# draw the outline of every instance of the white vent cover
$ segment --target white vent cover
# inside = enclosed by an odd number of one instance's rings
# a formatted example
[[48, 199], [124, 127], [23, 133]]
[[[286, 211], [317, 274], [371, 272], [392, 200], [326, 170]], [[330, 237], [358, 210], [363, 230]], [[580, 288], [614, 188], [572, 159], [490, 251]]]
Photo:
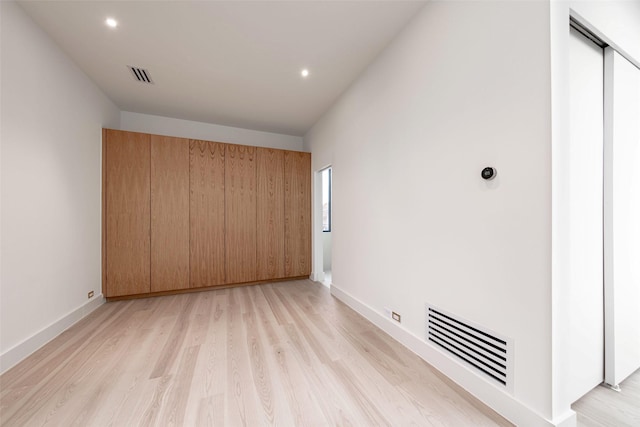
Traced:
[[133, 76], [136, 80], [140, 82], [149, 84], [153, 84], [153, 82], [151, 78], [148, 70], [138, 67], [131, 66], [127, 66], [130, 70], [132, 72]]
[[427, 330], [427, 340], [431, 343], [462, 361], [474, 370], [495, 383], [512, 391], [513, 387], [512, 374], [513, 345], [511, 340], [500, 336], [477, 325], [462, 319], [456, 316], [427, 304], [426, 326]]

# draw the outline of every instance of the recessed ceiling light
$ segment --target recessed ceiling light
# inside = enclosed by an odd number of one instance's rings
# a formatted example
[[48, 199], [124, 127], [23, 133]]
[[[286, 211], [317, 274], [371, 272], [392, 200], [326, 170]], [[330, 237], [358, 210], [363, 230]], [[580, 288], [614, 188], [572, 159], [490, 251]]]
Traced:
[[301, 72], [302, 77], [308, 77], [309, 75], [309, 70], [307, 69], [303, 69]]
[[105, 21], [106, 25], [112, 28], [113, 28], [117, 27], [118, 23], [115, 19], [111, 18], [107, 18]]

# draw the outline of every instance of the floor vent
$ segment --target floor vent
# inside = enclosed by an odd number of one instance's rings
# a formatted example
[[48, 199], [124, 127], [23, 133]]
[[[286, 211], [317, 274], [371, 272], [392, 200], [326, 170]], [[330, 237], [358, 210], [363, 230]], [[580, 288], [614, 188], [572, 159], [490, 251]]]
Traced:
[[498, 335], [470, 322], [461, 319], [451, 314], [427, 304], [427, 315], [426, 319], [427, 335], [427, 340], [433, 344], [451, 354], [496, 383], [512, 391], [512, 341]]
[[128, 66], [134, 77], [137, 81], [144, 83], [153, 84], [153, 82], [148, 71], [142, 68], [130, 66]]

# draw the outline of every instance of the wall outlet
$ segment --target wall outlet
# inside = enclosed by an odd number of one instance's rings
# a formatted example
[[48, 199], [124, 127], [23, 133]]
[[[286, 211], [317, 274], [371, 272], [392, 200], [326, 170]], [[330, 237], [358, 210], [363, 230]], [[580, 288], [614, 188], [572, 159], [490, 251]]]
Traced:
[[94, 291], [90, 291], [89, 293], [88, 291], [88, 299], [92, 298], [94, 295]]
[[392, 319], [398, 322], [399, 323], [401, 323], [401, 318], [400, 314], [396, 313], [397, 312], [392, 312], [391, 315]]

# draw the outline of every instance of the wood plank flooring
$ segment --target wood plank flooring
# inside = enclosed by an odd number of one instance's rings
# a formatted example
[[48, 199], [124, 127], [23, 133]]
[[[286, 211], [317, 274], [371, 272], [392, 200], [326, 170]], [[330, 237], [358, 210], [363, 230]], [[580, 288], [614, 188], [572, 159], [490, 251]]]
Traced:
[[578, 427], [635, 427], [640, 426], [640, 370], [638, 370], [620, 384], [621, 391], [617, 392], [603, 386], [598, 386], [571, 406], [578, 414]]
[[306, 280], [107, 303], [0, 377], [0, 425], [5, 426], [134, 426], [138, 425], [233, 426], [321, 426], [332, 425], [505, 426], [510, 424], [464, 391], [451, 383], [423, 361], [331, 295], [325, 286]]

